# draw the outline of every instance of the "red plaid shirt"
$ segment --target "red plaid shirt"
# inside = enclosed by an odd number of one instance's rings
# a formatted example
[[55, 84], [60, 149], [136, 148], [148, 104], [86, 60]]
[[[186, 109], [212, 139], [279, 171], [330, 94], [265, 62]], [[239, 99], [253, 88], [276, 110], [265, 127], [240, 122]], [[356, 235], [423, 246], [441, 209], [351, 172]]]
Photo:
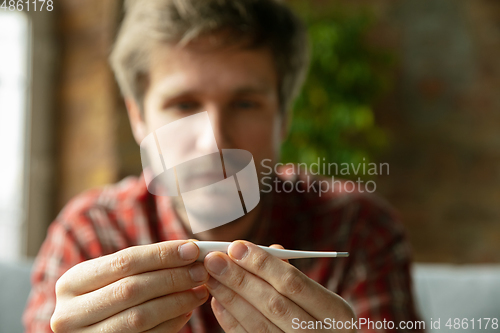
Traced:
[[[393, 321], [397, 327], [401, 321], [418, 321], [411, 292], [410, 265], [410, 250], [402, 227], [386, 204], [372, 195], [334, 191], [319, 196], [307, 183], [298, 184], [290, 194], [283, 191], [266, 194], [262, 192], [261, 203], [261, 213], [248, 239], [257, 244], [269, 245], [276, 243], [290, 249], [329, 251], [349, 251], [349, 258], [327, 259], [303, 259], [290, 261], [300, 270], [327, 288], [341, 295], [353, 308], [358, 318], [368, 318], [373, 321], [382, 320]], [[26, 331], [31, 333], [51, 332], [49, 321], [55, 307], [55, 284], [57, 279], [71, 267], [83, 261], [112, 253], [130, 246], [148, 244], [162, 241], [194, 238], [177, 218], [168, 197], [157, 197], [148, 193], [143, 178], [129, 177], [115, 185], [85, 192], [74, 199], [66, 206], [49, 228], [47, 237], [36, 259], [32, 276], [32, 289], [23, 319]], [[220, 328], [207, 302], [196, 310], [182, 332], [187, 333], [219, 332]], [[365, 326], [360, 332], [375, 332]], [[273, 184], [273, 188], [283, 189], [280, 183]], [[292, 185], [286, 184], [285, 189], [290, 190]]]

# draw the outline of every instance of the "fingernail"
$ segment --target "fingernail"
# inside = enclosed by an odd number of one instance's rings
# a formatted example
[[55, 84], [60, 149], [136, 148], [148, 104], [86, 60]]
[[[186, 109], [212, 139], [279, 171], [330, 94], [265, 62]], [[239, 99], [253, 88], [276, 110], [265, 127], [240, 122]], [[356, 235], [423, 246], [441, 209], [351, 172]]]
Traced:
[[220, 313], [222, 313], [225, 309], [219, 301], [216, 300], [218, 299], [212, 298], [214, 299], [213, 304], [215, 308], [215, 312], [216, 311]]
[[220, 282], [215, 279], [212, 277], [210, 277], [208, 281], [206, 283], [210, 289], [214, 290], [215, 289], [219, 286]]
[[208, 273], [205, 268], [202, 264], [198, 264], [194, 266], [193, 266], [189, 269], [189, 273], [191, 277], [191, 279], [195, 282], [199, 282], [203, 281], [207, 278], [208, 274]]
[[184, 260], [192, 260], [197, 258], [198, 254], [198, 247], [192, 242], [188, 242], [180, 246], [179, 251], [180, 257]]
[[209, 270], [213, 273], [217, 275], [221, 275], [226, 271], [227, 267], [227, 262], [223, 258], [218, 255], [211, 255], [207, 261], [206, 265], [208, 269]]
[[194, 288], [193, 290], [195, 294], [198, 299], [203, 299], [207, 296], [208, 292], [208, 291], [205, 287], [201, 286], [203, 287]]
[[231, 256], [238, 260], [242, 260], [246, 256], [248, 252], [248, 248], [244, 243], [237, 241], [235, 241], [230, 245], [229, 250]]

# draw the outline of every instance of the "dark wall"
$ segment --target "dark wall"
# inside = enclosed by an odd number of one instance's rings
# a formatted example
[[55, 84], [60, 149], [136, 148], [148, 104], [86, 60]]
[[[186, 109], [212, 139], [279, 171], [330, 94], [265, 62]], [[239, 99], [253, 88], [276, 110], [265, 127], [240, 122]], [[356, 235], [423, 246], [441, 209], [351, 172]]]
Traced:
[[390, 163], [391, 171], [389, 176], [379, 180], [380, 190], [398, 209], [407, 228], [415, 251], [415, 258], [420, 261], [469, 263], [500, 262], [500, 151], [500, 1], [407, 0], [403, 1], [378, 1], [375, 10], [380, 21], [372, 37], [374, 43], [390, 47], [397, 54], [398, 61], [393, 92], [377, 107], [377, 121], [390, 132], [392, 147], [381, 159]]

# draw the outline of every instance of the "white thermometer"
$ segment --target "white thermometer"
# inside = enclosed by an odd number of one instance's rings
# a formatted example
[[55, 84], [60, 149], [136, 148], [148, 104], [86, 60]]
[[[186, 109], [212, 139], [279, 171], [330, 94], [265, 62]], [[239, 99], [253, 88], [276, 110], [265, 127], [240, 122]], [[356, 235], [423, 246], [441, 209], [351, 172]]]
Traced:
[[[346, 252], [333, 252], [311, 251], [307, 251], [291, 250], [272, 248], [264, 246], [258, 246], [275, 257], [282, 259], [312, 258], [329, 257], [348, 257], [350, 253]], [[203, 261], [205, 257], [209, 252], [218, 251], [226, 253], [231, 242], [203, 241], [193, 241], [199, 247], [200, 253], [198, 261]]]

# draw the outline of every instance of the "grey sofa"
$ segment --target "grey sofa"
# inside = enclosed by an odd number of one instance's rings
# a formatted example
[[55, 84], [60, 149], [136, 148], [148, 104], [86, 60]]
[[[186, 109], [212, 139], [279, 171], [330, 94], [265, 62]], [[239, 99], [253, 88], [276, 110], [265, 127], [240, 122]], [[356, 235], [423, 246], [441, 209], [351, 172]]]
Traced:
[[[500, 266], [470, 265], [463, 266], [424, 264], [417, 264], [413, 266], [414, 285], [417, 305], [422, 319], [426, 321], [427, 332], [447, 332], [454, 331], [445, 326], [449, 317], [453, 323], [454, 318], [467, 319], [469, 324], [467, 329], [457, 330], [461, 332], [500, 332], [500, 326], [497, 330], [491, 328], [491, 321], [488, 329], [473, 329], [470, 325], [470, 319], [474, 319], [476, 326], [479, 318], [500, 318]], [[21, 318], [30, 287], [29, 275], [31, 267], [30, 263], [0, 263], [0, 333], [19, 333], [23, 331], [21, 322]], [[432, 317], [433, 322], [440, 320], [440, 329], [429, 329], [429, 323]]]

